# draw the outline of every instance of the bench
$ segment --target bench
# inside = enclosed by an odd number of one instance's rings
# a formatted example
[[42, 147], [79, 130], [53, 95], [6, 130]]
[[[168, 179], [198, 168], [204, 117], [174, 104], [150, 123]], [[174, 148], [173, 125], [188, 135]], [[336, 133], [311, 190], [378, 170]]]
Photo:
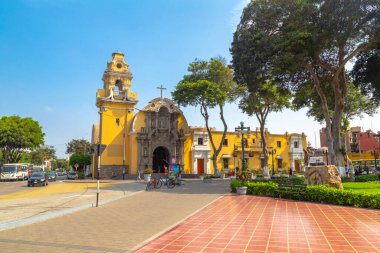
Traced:
[[306, 190], [307, 185], [305, 184], [294, 184], [294, 183], [290, 181], [286, 181], [284, 182], [278, 182], [278, 187], [275, 191], [276, 195], [278, 195], [280, 199], [281, 198], [281, 194], [291, 194], [297, 192], [299, 199], [300, 200], [301, 200]]

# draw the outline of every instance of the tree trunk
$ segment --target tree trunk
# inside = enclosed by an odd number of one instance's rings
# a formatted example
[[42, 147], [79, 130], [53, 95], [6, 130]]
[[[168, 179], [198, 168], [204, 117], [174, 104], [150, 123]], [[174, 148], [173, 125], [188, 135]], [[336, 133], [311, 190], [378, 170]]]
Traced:
[[209, 140], [210, 140], [213, 151], [213, 159], [214, 175], [216, 176], [220, 176], [220, 174], [219, 170], [217, 166], [217, 158], [222, 148], [223, 142], [225, 138], [227, 131], [227, 125], [225, 121], [224, 116], [223, 106], [219, 105], [220, 113], [220, 119], [222, 120], [224, 127], [222, 138], [219, 144], [218, 148], [216, 148], [211, 131], [210, 130], [208, 123], [209, 116], [208, 114], [207, 107], [203, 106], [201, 106], [201, 113], [205, 120], [206, 127], [208, 134]]
[[260, 132], [262, 144], [262, 154], [264, 158], [262, 169], [262, 173], [264, 177], [269, 177], [268, 160], [268, 153], [266, 140], [265, 133], [265, 128], [266, 118], [268, 114], [269, 110], [269, 107], [267, 107], [259, 113], [256, 113], [256, 116], [259, 122], [260, 126]]
[[336, 159], [335, 157], [334, 148], [334, 144], [332, 136], [332, 123], [331, 118], [329, 114], [329, 112], [327, 100], [323, 90], [322, 89], [320, 81], [312, 66], [308, 64], [307, 63], [306, 68], [311, 75], [313, 80], [314, 88], [319, 96], [321, 100], [322, 111], [325, 119], [326, 127], [326, 139], [328, 147], [329, 157], [329, 161], [331, 161], [331, 164], [335, 164]]
[[343, 70], [336, 79], [335, 77], [333, 83], [335, 100], [334, 107], [334, 115], [332, 123], [333, 138], [334, 146], [335, 160], [333, 164], [337, 166], [341, 174], [343, 173], [344, 161], [344, 157], [342, 152], [341, 137], [341, 128], [344, 105], [347, 94], [347, 85], [345, 76], [344, 69]]

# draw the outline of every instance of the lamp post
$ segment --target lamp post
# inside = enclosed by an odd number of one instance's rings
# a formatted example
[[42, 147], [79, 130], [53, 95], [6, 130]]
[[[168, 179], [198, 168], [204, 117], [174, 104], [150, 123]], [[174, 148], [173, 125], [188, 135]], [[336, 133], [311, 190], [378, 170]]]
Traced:
[[274, 154], [276, 154], [276, 150], [272, 147], [268, 147], [272, 149], [271, 151], [272, 155], [272, 177], [275, 173], [274, 172]]
[[241, 139], [242, 149], [242, 171], [245, 171], [246, 167], [246, 162], [244, 156], [244, 133], [246, 129], [247, 131], [247, 133], [250, 134], [250, 127], [244, 127], [244, 122], [240, 122], [240, 126], [239, 126], [235, 128], [235, 132], [238, 133], [240, 131], [242, 135], [242, 141]]

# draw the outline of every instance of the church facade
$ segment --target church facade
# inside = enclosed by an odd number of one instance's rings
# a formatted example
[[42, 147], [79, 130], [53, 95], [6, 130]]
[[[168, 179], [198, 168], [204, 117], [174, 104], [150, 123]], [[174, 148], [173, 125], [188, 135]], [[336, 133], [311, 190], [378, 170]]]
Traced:
[[[157, 172], [163, 172], [165, 164], [172, 163], [180, 164], [185, 174], [212, 174], [214, 170], [212, 161], [213, 151], [205, 128], [188, 126], [185, 115], [171, 99], [160, 97], [152, 99], [143, 109], [139, 110], [135, 107], [138, 102], [137, 94], [131, 91], [132, 74], [122, 52], [114, 52], [103, 74], [103, 89], [98, 89], [96, 96], [96, 105], [99, 109], [99, 123], [92, 126], [92, 144], [102, 144], [106, 146], [100, 157], [100, 178], [120, 177], [124, 174], [136, 174], [139, 169], [151, 168]], [[244, 146], [244, 158], [249, 169], [259, 172], [263, 161], [259, 131], [257, 128], [242, 139], [241, 133], [228, 132], [221, 151], [217, 159], [218, 169], [233, 170], [242, 166], [242, 142]], [[306, 147], [306, 136], [302, 134], [271, 134], [266, 130], [266, 137], [269, 149], [269, 168], [278, 171], [291, 169], [301, 171], [303, 167], [304, 151]], [[215, 143], [220, 143], [222, 136], [222, 132], [212, 128], [212, 136]], [[94, 154], [92, 165], [93, 169], [93, 176], [97, 177], [98, 159]]]

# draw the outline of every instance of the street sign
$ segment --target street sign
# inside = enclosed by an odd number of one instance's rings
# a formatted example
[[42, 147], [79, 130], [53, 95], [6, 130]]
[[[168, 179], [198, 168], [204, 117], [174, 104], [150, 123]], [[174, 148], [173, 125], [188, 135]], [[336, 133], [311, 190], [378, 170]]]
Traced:
[[77, 170], [79, 166], [79, 164], [75, 163], [77, 164], [74, 164], [75, 169]]

